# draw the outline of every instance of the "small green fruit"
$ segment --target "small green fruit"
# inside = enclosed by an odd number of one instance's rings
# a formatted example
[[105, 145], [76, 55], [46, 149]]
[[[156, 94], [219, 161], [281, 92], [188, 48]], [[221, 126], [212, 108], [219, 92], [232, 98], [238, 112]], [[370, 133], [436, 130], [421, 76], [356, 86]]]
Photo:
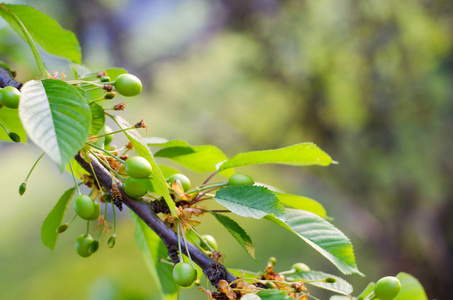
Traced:
[[374, 293], [377, 298], [381, 300], [391, 300], [395, 298], [399, 293], [401, 289], [401, 284], [398, 278], [391, 276], [387, 276], [382, 278], [377, 281], [374, 289]]
[[240, 173], [236, 174], [235, 174], [230, 177], [228, 183], [230, 185], [252, 185], [254, 184], [254, 180], [249, 176], [244, 174], [238, 174]]
[[78, 254], [82, 257], [87, 257], [94, 253], [92, 247], [91, 249], [91, 244], [96, 241], [94, 239], [90, 234], [86, 235], [82, 234], [77, 238], [76, 243], [76, 250]]
[[126, 194], [130, 196], [135, 198], [139, 198], [143, 196], [147, 193], [148, 189], [148, 186], [147, 179], [138, 179], [131, 177], [127, 177], [123, 183], [123, 189]]
[[7, 86], [0, 91], [1, 95], [1, 104], [8, 108], [17, 109], [19, 105], [20, 95], [20, 91], [16, 88], [11, 86]]
[[184, 192], [185, 192], [189, 191], [191, 187], [191, 183], [189, 178], [183, 174], [174, 174], [169, 177], [168, 181], [171, 185], [175, 180], [178, 180], [183, 188]]
[[144, 158], [140, 156], [133, 156], [135, 157], [130, 157], [125, 163], [125, 169], [127, 174], [132, 177], [138, 179], [142, 179], [147, 178], [151, 175], [152, 171], [152, 167], [150, 163]]
[[136, 96], [140, 94], [142, 90], [142, 84], [139, 78], [131, 74], [122, 74], [117, 77], [117, 78], [114, 85], [117, 92], [122, 95], [128, 97]]
[[203, 235], [201, 236], [202, 240], [201, 247], [207, 251], [213, 251], [209, 248], [211, 247], [213, 250], [217, 251], [218, 247], [218, 245], [215, 239], [212, 235]]
[[306, 264], [302, 263], [297, 263], [293, 265], [292, 268], [294, 270], [297, 272], [307, 272], [311, 270]]
[[177, 284], [183, 287], [187, 287], [193, 284], [197, 277], [197, 271], [193, 268], [191, 264], [187, 263], [180, 262], [175, 265], [172, 272], [173, 276], [174, 279]]
[[90, 220], [96, 212], [96, 206], [94, 202], [89, 196], [85, 195], [82, 194], [77, 197], [74, 202], [74, 208], [78, 216], [86, 220]]

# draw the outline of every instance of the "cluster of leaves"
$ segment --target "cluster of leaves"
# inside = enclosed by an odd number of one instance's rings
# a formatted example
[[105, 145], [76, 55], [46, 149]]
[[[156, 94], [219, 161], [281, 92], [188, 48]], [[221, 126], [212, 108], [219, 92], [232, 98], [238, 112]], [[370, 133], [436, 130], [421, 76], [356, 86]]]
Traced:
[[[161, 201], [166, 208], [159, 217], [178, 234], [179, 261], [184, 261], [181, 245], [191, 241], [202, 251], [218, 262], [223, 257], [208, 238], [199, 234], [194, 227], [200, 223], [199, 217], [208, 212], [226, 228], [248, 254], [255, 260], [255, 249], [251, 238], [237, 222], [223, 213], [231, 213], [244, 217], [267, 220], [295, 234], [334, 264], [344, 274], [361, 274], [357, 267], [351, 242], [344, 234], [326, 219], [326, 213], [321, 204], [309, 198], [275, 191], [271, 188], [253, 182], [238, 183], [232, 180], [235, 168], [249, 165], [266, 164], [281, 164], [299, 166], [325, 166], [334, 163], [330, 156], [312, 143], [302, 143], [278, 149], [241, 153], [229, 159], [215, 145], [193, 146], [183, 140], [168, 140], [161, 138], [142, 138], [135, 128], [146, 128], [143, 120], [132, 126], [121, 117], [107, 111], [122, 111], [125, 105], [121, 103], [112, 107], [98, 103], [108, 103], [115, 95], [114, 90], [125, 96], [132, 96], [142, 91], [134, 77], [126, 77], [136, 84], [133, 89], [127, 89], [130, 80], [120, 80], [127, 71], [120, 69], [108, 69], [102, 72], [91, 72], [81, 65], [81, 55], [77, 40], [71, 32], [64, 30], [51, 18], [28, 6], [0, 4], [0, 14], [28, 43], [32, 51], [43, 79], [29, 81], [22, 85], [18, 112], [6, 107], [0, 108], [0, 122], [9, 130], [18, 134], [22, 141], [31, 140], [64, 171], [67, 168], [92, 190], [88, 201], [96, 199], [100, 202], [111, 202], [121, 208], [121, 186], [109, 190], [101, 185], [92, 166], [90, 170], [82, 169], [73, 159], [80, 154], [89, 165], [94, 157], [111, 172], [111, 177], [125, 183], [134, 176], [127, 168], [127, 153], [133, 149], [149, 166], [149, 173], [136, 179], [146, 180], [147, 186], [143, 193], [135, 194], [124, 189], [127, 194], [146, 204]], [[240, 273], [236, 282], [219, 281], [217, 288], [222, 295], [234, 300], [252, 292], [262, 299], [276, 299], [303, 298], [310, 295], [307, 285], [313, 285], [345, 295], [352, 294], [352, 287], [342, 279], [325, 273], [312, 271], [300, 272], [294, 270], [287, 272], [285, 282], [283, 272], [274, 274], [272, 265], [258, 278]], [[167, 264], [167, 246], [160, 239], [140, 218], [132, 214], [137, 230], [137, 241], [146, 258], [148, 265], [161, 283], [162, 298], [173, 298], [177, 290], [176, 282], [183, 286], [187, 283], [171, 272], [172, 264]], [[62, 224], [67, 207], [79, 184], [74, 176], [76, 186], [65, 192], [44, 222], [42, 229], [42, 238], [45, 245], [54, 249], [58, 234], [66, 229], [69, 224]], [[63, 74], [61, 80], [47, 72], [36, 43], [48, 52], [66, 58], [72, 62], [74, 80], [67, 80]], [[191, 189], [183, 177], [173, 177], [178, 171], [157, 163], [156, 158], [167, 158], [196, 172], [213, 172], [204, 182]], [[103, 228], [97, 240], [90, 237], [88, 227], [86, 233], [77, 239], [77, 251], [83, 256], [89, 256], [96, 251]], [[123, 133], [130, 143], [120, 150], [110, 145], [112, 134]], [[211, 199], [227, 209], [218, 211], [204, 207]], [[107, 204], [103, 216], [98, 212], [94, 216], [103, 227], [106, 222]], [[110, 133], [106, 125], [106, 115], [119, 129]], [[229, 176], [229, 181], [209, 182], [217, 175]], [[94, 218], [91, 213], [84, 217], [75, 204], [77, 214], [88, 222]], [[107, 243], [113, 247], [116, 237], [114, 233]], [[160, 147], [154, 156], [149, 147]], [[26, 179], [20, 189], [21, 194], [25, 193]], [[415, 289], [421, 294], [422, 289], [418, 284]], [[191, 262], [190, 252], [186, 253]], [[403, 289], [408, 288], [403, 281]], [[206, 292], [211, 298], [213, 293]]]

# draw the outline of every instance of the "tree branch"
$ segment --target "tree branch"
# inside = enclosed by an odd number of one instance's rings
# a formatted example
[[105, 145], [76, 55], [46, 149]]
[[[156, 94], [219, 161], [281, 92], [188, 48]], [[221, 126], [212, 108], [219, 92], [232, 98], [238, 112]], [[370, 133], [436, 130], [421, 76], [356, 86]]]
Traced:
[[[177, 234], [160, 219], [149, 206], [149, 204], [137, 201], [125, 194], [122, 189], [122, 182], [116, 178], [112, 177], [109, 171], [93, 156], [89, 154], [91, 160], [91, 164], [101, 185], [112, 195], [112, 190], [116, 186], [121, 194], [122, 203], [128, 207], [154, 231], [161, 239], [169, 251], [178, 249], [178, 241]], [[228, 272], [224, 266], [209, 257], [196, 247], [189, 242], [187, 244], [192, 260], [203, 269], [204, 274], [208, 277], [212, 285], [218, 287], [218, 282], [222, 279], [230, 282], [235, 280], [235, 276]], [[80, 165], [93, 176], [93, 172], [89, 164], [79, 154], [75, 158]], [[181, 243], [182, 250], [187, 256], [187, 250], [184, 243]]]

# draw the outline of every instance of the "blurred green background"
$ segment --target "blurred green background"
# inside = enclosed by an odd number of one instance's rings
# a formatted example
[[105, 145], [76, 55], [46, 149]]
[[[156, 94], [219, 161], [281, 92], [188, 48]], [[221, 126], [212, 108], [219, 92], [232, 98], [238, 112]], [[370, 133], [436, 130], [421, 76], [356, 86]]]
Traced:
[[[449, 299], [453, 277], [453, 183], [452, 136], [453, 118], [453, 3], [449, 1], [416, 0], [410, 1], [376, 0], [357, 1], [347, 0], [264, 1], [152, 0], [49, 0], [13, 2], [29, 4], [56, 19], [65, 28], [75, 32], [82, 46], [85, 64], [94, 71], [116, 66], [125, 68], [142, 79], [145, 91], [140, 97], [120, 100], [128, 104], [123, 116], [131, 122], [144, 119], [149, 127], [148, 136], [185, 139], [194, 145], [214, 144], [230, 156], [238, 152], [281, 147], [312, 140], [340, 163], [324, 169], [320, 167], [301, 168], [272, 166], [248, 167], [240, 170], [259, 181], [277, 186], [286, 191], [311, 197], [323, 203], [336, 226], [352, 240], [359, 268], [368, 277], [346, 276], [358, 293], [368, 282], [404, 271], [416, 276], [423, 284], [430, 299]], [[40, 225], [60, 195], [72, 184], [68, 174], [62, 175], [47, 157], [40, 163], [29, 181], [27, 193], [21, 198], [16, 191], [40, 152], [36, 146], [1, 143], [0, 260], [0, 299], [153, 299], [153, 284], [133, 237], [134, 228], [127, 212], [121, 213], [117, 244], [112, 250], [103, 243], [99, 252], [88, 259], [79, 258], [74, 249], [75, 240], [85, 226], [77, 221], [59, 239], [55, 251], [48, 250], [40, 242]], [[271, 255], [278, 259], [277, 270], [286, 270], [295, 262], [302, 261], [315, 269], [340, 275], [330, 263], [295, 237], [265, 222], [236, 218], [249, 233], [257, 248], [258, 265], [244, 254], [227, 232], [208, 218], [201, 231], [217, 235], [227, 266], [261, 271]], [[29, 48], [0, 21], [0, 58], [16, 70], [21, 82], [38, 77]], [[44, 55], [49, 71], [71, 72], [64, 61]], [[204, 299], [204, 295], [194, 288], [181, 292], [181, 299]], [[209, 174], [195, 174], [180, 168], [199, 183]]]

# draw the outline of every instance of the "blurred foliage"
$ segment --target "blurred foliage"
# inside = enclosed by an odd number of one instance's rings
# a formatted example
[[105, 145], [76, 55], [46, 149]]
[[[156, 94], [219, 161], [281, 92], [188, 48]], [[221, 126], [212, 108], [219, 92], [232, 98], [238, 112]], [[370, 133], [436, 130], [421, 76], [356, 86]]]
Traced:
[[[448, 299], [453, 278], [450, 271], [453, 267], [453, 225], [451, 220], [453, 163], [449, 156], [453, 150], [453, 143], [450, 137], [453, 127], [453, 3], [447, 1], [418, 0], [414, 1], [373, 0], [361, 1], [346, 0], [230, 1], [115, 1], [114, 5], [106, 1], [44, 1], [36, 6], [76, 32], [81, 42], [87, 64], [99, 68], [118, 66], [140, 75], [146, 83], [143, 101], [127, 101], [130, 120], [144, 118], [149, 126], [149, 135], [186, 139], [192, 144], [214, 144], [230, 155], [240, 151], [280, 147], [304, 141], [313, 141], [340, 163], [337, 167], [307, 169], [273, 168], [243, 169], [258, 180], [273, 184], [287, 190], [321, 200], [339, 228], [345, 231], [356, 247], [359, 267], [369, 276], [365, 279], [350, 279], [359, 291], [370, 280], [404, 271], [416, 276], [426, 288], [429, 298]], [[273, 245], [268, 244], [269, 237], [258, 237], [260, 232], [270, 233], [267, 226], [254, 226], [246, 220], [239, 220], [256, 240], [258, 260], [271, 255], [282, 257], [283, 265], [301, 257], [299, 243], [275, 253], [287, 236], [275, 233]], [[21, 79], [29, 78], [37, 71], [23, 65], [30, 56], [23, 44], [1, 29], [2, 44], [0, 48], [2, 59], [16, 68]], [[241, 266], [240, 249], [235, 253], [235, 245], [225, 242], [223, 246], [229, 254], [226, 262]], [[326, 266], [304, 251], [310, 264], [327, 271]], [[111, 286], [112, 282], [100, 280], [99, 286]], [[246, 267], [257, 269], [253, 262], [244, 262]], [[198, 291], [183, 291], [194, 294], [193, 299], [199, 299]], [[52, 3], [53, 12], [46, 3]]]

